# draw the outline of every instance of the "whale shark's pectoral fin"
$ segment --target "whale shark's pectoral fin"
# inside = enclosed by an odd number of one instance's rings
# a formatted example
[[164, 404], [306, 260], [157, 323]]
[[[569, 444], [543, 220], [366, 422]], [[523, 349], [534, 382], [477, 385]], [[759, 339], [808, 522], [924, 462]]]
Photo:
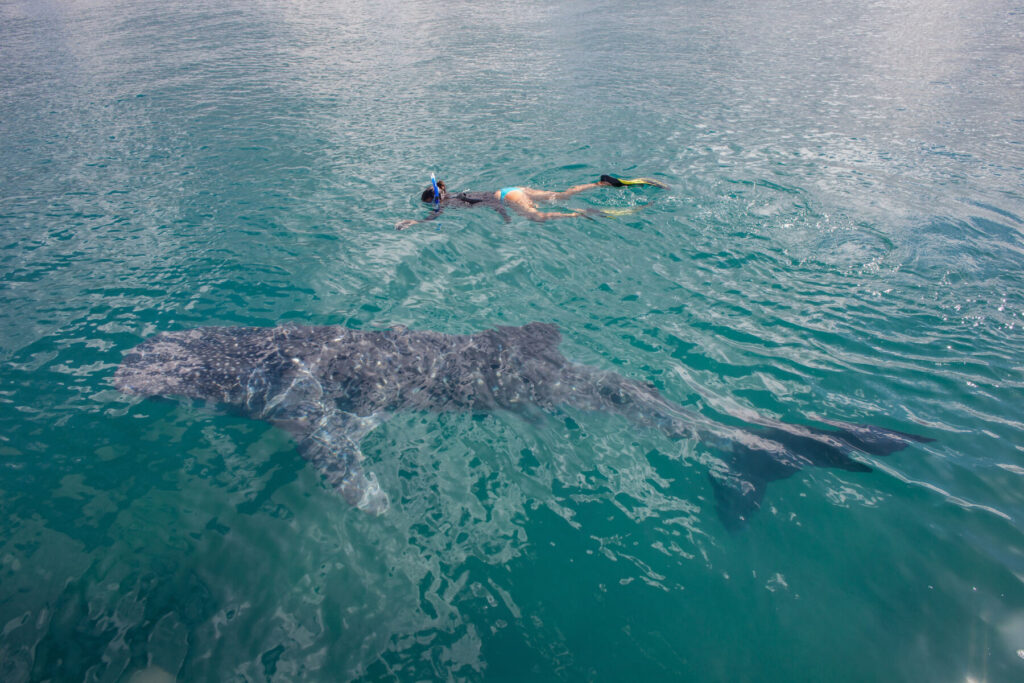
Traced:
[[720, 520], [729, 532], [735, 532], [743, 529], [754, 513], [759, 509], [765, 493], [766, 481], [762, 480], [751, 480], [727, 474], [709, 473], [709, 477], [714, 495], [715, 509]]
[[760, 507], [765, 494], [765, 489], [770, 482], [787, 478], [802, 469], [796, 460], [779, 459], [777, 454], [735, 444], [720, 462], [720, 466], [709, 471], [717, 515], [729, 532], [741, 530]]
[[276, 423], [294, 436], [299, 453], [316, 468], [329, 486], [338, 493], [350, 504], [361, 510], [377, 515], [383, 514], [390, 506], [389, 497], [381, 488], [374, 473], [363, 469], [361, 463], [364, 457], [358, 445], [364, 436], [384, 420], [376, 416], [360, 417], [334, 409], [330, 409], [312, 419], [282, 420]]

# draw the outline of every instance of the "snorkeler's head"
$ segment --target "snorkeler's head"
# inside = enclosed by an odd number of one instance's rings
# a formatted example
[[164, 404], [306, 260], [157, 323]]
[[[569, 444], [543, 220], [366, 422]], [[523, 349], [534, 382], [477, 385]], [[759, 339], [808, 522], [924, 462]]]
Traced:
[[[435, 200], [435, 192], [433, 184], [430, 184], [421, 194], [421, 201], [426, 202], [434, 202]], [[437, 182], [437, 187], [439, 191], [439, 195], [436, 199], [439, 200], [444, 198], [446, 194], [446, 187], [443, 181], [439, 180]]]

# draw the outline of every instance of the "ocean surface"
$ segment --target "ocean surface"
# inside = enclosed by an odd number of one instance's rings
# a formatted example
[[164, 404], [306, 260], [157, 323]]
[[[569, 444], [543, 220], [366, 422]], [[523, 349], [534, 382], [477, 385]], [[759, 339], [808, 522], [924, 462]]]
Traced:
[[[0, 681], [644, 681], [1024, 681], [1024, 8], [1018, 0], [520, 2], [0, 0]], [[863, 423], [933, 438], [886, 457], [857, 455], [873, 472], [810, 468], [769, 486], [760, 512], [731, 532], [717, 516], [707, 467], [718, 455], [700, 440], [674, 441], [618, 417], [577, 411], [526, 421], [510, 414], [398, 413], [364, 439], [363, 450], [393, 506], [380, 518], [358, 512], [327, 489], [281, 430], [198, 403], [123, 396], [111, 381], [125, 352], [156, 332], [214, 325], [340, 324], [366, 330], [399, 326], [461, 334], [534, 321], [558, 324], [565, 356], [653, 384], [668, 399], [719, 423], [742, 427], [759, 416], [796, 424]], [[598, 188], [552, 208], [640, 209], [617, 218], [536, 223], [484, 209], [448, 211], [439, 220], [396, 232], [395, 222], [428, 215], [418, 197], [433, 171], [453, 189], [488, 190], [516, 184], [558, 190], [608, 174], [653, 177], [671, 187]]]

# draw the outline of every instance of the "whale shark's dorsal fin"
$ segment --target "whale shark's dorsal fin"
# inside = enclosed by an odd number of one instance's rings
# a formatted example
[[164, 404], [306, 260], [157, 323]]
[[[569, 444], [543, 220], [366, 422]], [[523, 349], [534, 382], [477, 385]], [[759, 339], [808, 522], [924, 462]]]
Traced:
[[535, 356], [546, 356], [553, 352], [557, 353], [557, 349], [563, 337], [558, 327], [552, 323], [532, 322], [520, 327], [501, 326], [496, 327], [494, 333], [506, 341], [509, 345]]
[[536, 322], [532, 322], [523, 326], [521, 329], [529, 333], [529, 337], [537, 340], [545, 345], [557, 347], [561, 341], [562, 336], [558, 326], [552, 323]]
[[558, 326], [552, 323], [536, 322], [531, 322], [519, 328], [527, 334], [527, 338], [535, 341], [539, 344], [548, 347], [556, 347], [561, 343], [562, 336]]

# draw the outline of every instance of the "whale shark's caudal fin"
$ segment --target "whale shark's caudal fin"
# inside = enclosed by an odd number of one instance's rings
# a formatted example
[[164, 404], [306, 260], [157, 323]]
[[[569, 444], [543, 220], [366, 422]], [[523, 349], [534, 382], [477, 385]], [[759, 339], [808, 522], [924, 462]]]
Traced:
[[788, 425], [753, 428], [752, 432], [766, 447], [733, 442], [723, 455], [724, 468], [709, 473], [718, 514], [724, 525], [731, 531], [741, 530], [760, 506], [765, 494], [765, 489], [770, 482], [790, 477], [805, 466], [827, 467], [862, 473], [871, 472], [870, 466], [851, 457], [851, 453], [858, 451], [877, 456], [885, 456], [906, 448], [910, 442], [928, 443], [934, 439], [873, 426], [829, 421], [833, 429]]
[[835, 428], [835, 431], [810, 428], [814, 433], [830, 435], [840, 439], [852, 447], [873, 455], [885, 456], [903, 449], [911, 442], [924, 443], [932, 443], [934, 439], [913, 434], [874, 426], [849, 423], [838, 421], [824, 420], [825, 423]]
[[621, 415], [637, 423], [657, 429], [670, 438], [697, 437], [710, 448], [719, 465], [710, 473], [716, 509], [725, 526], [731, 530], [742, 528], [762, 503], [768, 483], [792, 476], [805, 467], [828, 467], [853, 472], [871, 472], [871, 467], [851, 456], [859, 452], [875, 456], [884, 456], [906, 448], [911, 442], [928, 443], [933, 439], [879, 427], [824, 420], [830, 429], [789, 424], [762, 418], [749, 427], [729, 427], [667, 401], [653, 386], [629, 379], [615, 373], [577, 364], [565, 364], [560, 384], [567, 388], [560, 402], [582, 409]]

